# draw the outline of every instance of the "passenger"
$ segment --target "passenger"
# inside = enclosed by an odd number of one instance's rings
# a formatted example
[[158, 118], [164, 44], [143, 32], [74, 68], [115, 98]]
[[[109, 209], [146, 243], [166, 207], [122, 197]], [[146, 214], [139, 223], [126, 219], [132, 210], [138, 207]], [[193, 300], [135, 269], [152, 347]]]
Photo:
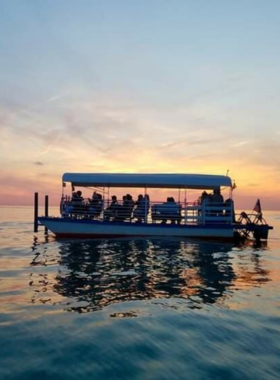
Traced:
[[109, 220], [111, 218], [115, 218], [117, 214], [118, 208], [119, 210], [119, 205], [117, 199], [117, 198], [114, 194], [111, 198], [111, 203], [108, 208], [104, 211], [104, 218], [105, 220]]
[[103, 207], [103, 202], [102, 195], [94, 191], [93, 196], [92, 194], [92, 199], [89, 200], [90, 205], [89, 210], [89, 214], [93, 216], [98, 216], [101, 214]]
[[128, 194], [126, 196], [128, 203], [130, 203], [131, 206], [133, 204], [134, 206], [134, 203], [132, 195]]
[[166, 210], [167, 216], [169, 216], [169, 218], [172, 224], [173, 224], [176, 222], [179, 224], [181, 221], [181, 210], [180, 205], [178, 205], [173, 197], [169, 197], [168, 199], [167, 197]]
[[167, 221], [170, 220], [172, 224], [176, 223], [180, 223], [182, 218], [181, 215], [181, 206], [174, 201], [176, 200], [172, 197], [168, 197], [166, 202], [163, 203], [163, 204], [155, 206], [153, 211], [154, 213], [154, 219], [157, 220], [161, 220], [162, 224], [166, 224]]
[[204, 190], [201, 196], [201, 204], [204, 202], [208, 203], [206, 202], [208, 202], [210, 198], [210, 194], [209, 194], [205, 191]]
[[123, 221], [125, 220], [126, 212], [125, 207], [126, 209], [126, 200], [127, 198], [125, 194], [122, 198], [122, 205], [119, 205], [117, 212], [116, 216], [115, 214], [115, 219], [118, 221]]
[[133, 215], [135, 219], [136, 217], [138, 222], [142, 222], [145, 218], [145, 209], [146, 201], [147, 197], [146, 200], [141, 193], [139, 196], [138, 194], [138, 199], [136, 202], [136, 207]]
[[91, 209], [95, 209], [98, 204], [99, 199], [98, 194], [95, 190], [92, 195], [92, 197], [93, 198], [89, 199], [90, 207]]
[[82, 192], [80, 191], [76, 191], [78, 192], [73, 192], [71, 201], [71, 205], [73, 208], [71, 212], [72, 213], [76, 214], [83, 213], [85, 212], [83, 205], [84, 198], [82, 196]]
[[220, 188], [216, 188], [215, 190], [214, 188], [213, 195], [211, 197], [211, 201], [214, 203], [223, 203], [224, 201], [222, 194], [221, 196]]
[[126, 199], [124, 203], [124, 208], [126, 216], [126, 218], [129, 218], [130, 220], [134, 206], [134, 204], [133, 197], [129, 194], [127, 194], [126, 197]]
[[166, 201], [166, 202], [163, 203], [162, 206], [161, 212], [162, 216], [162, 224], [166, 224], [167, 220], [168, 221], [170, 214], [170, 207], [171, 199], [169, 196]]
[[131, 219], [132, 211], [133, 211], [134, 203], [132, 196], [129, 194], [127, 194], [123, 196], [123, 204], [120, 206], [119, 207], [117, 215], [117, 220], [123, 221], [126, 219]]
[[76, 192], [75, 191], [72, 195], [72, 197], [71, 201], [74, 206], [76, 205], [78, 206], [82, 204], [83, 200], [84, 200], [82, 196], [82, 192], [80, 191]]
[[[210, 197], [210, 203], [214, 204], [208, 212], [210, 211], [210, 216], [220, 217], [223, 216], [223, 212], [222, 208], [221, 208], [224, 201], [222, 194], [221, 196], [220, 188], [215, 188], [212, 195]], [[214, 206], [217, 206], [217, 209], [214, 208]]]
[[90, 199], [91, 204], [94, 204], [98, 202], [99, 198], [99, 195], [95, 190], [92, 195], [91, 201]]

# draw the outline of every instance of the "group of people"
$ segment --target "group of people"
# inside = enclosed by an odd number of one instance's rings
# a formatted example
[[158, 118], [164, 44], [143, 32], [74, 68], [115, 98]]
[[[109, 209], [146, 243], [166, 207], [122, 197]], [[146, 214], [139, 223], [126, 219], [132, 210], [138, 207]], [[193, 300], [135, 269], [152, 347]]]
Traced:
[[71, 215], [80, 214], [97, 217], [102, 213], [103, 208], [104, 210], [104, 220], [110, 220], [122, 221], [134, 218], [140, 222], [144, 221], [149, 212], [150, 206], [149, 196], [147, 193], [144, 197], [141, 193], [138, 197], [137, 201], [134, 201], [131, 194], [123, 195], [122, 202], [118, 202], [117, 198], [114, 194], [111, 198], [111, 202], [109, 206], [104, 209], [104, 202], [102, 195], [95, 191], [92, 193], [92, 198], [84, 199], [81, 191], [72, 192], [72, 197], [68, 205], [67, 213]]
[[94, 191], [94, 192], [91, 199], [89, 199], [89, 207], [90, 215], [97, 216], [99, 216], [101, 213], [103, 209], [104, 203], [102, 195]]
[[212, 194], [209, 194], [205, 191], [204, 190], [202, 194], [200, 200], [201, 204], [204, 203], [223, 203], [224, 201], [224, 199], [221, 193], [219, 188], [215, 188], [217, 189], [214, 189]]
[[102, 195], [96, 192], [93, 193], [92, 198], [88, 199], [85, 200], [83, 196], [82, 197], [82, 193], [80, 190], [72, 193], [72, 196], [65, 212], [71, 215], [77, 215], [81, 214], [93, 216], [98, 216], [101, 214], [103, 207], [103, 200]]
[[74, 215], [79, 213], [83, 213], [84, 209], [84, 199], [82, 196], [82, 191], [72, 192], [72, 198], [69, 200], [71, 201], [67, 201], [67, 205], [64, 210], [66, 214]]
[[[95, 191], [93, 193], [91, 198], [85, 201], [81, 191], [73, 192], [71, 200], [68, 207], [68, 214], [82, 214], [91, 217], [99, 217], [104, 209], [104, 221], [122, 221], [136, 219], [138, 223], [146, 221], [150, 210], [150, 201], [148, 193], [144, 195], [140, 194], [135, 202], [131, 194], [127, 194], [122, 197], [122, 202], [118, 202], [116, 195], [111, 196], [111, 201], [108, 207], [104, 208], [104, 200], [101, 194]], [[174, 197], [168, 197], [165, 203], [155, 204], [151, 207], [151, 215], [153, 222], [160, 221], [164, 224], [169, 220], [172, 223], [180, 224], [182, 218], [181, 211], [181, 205], [175, 201]], [[217, 210], [211, 207], [210, 214], [214, 216], [224, 215], [223, 211], [218, 204], [230, 206], [231, 198], [225, 201], [218, 187], [210, 194], [204, 191], [198, 201], [199, 205], [211, 204], [217, 206]]]
[[[104, 220], [119, 221], [130, 220], [134, 218], [138, 222], [142, 222], [146, 220], [150, 210], [150, 199], [148, 194], [139, 194], [137, 199], [135, 202], [131, 194], [127, 194], [122, 197], [122, 202], [118, 202], [116, 194], [111, 197], [111, 201], [108, 207], [104, 209], [104, 200], [101, 194], [95, 191], [92, 193], [92, 198], [85, 200], [82, 195], [81, 191], [73, 192], [68, 209], [68, 214], [84, 214], [93, 217], [97, 217], [101, 215], [103, 208], [104, 210]], [[174, 197], [168, 197], [166, 202], [152, 206], [152, 217], [153, 221], [160, 220], [165, 223], [169, 220], [173, 223], [180, 223], [181, 219], [181, 206], [175, 202]]]
[[219, 188], [215, 188], [217, 189], [214, 189], [212, 194], [208, 194], [205, 190], [202, 194], [200, 198], [198, 203], [202, 205], [211, 206], [210, 209], [205, 211], [206, 215], [212, 217], [232, 217], [232, 222], [234, 222], [234, 218], [235, 213], [234, 210], [234, 206], [233, 199], [229, 198], [225, 200], [224, 199]]
[[122, 204], [119, 204], [115, 195], [111, 196], [111, 202], [108, 208], [104, 209], [104, 220], [110, 220], [123, 221], [129, 219], [136, 218], [138, 222], [143, 222], [148, 214], [150, 205], [149, 204], [149, 195], [142, 196], [144, 195], [140, 194], [136, 202], [135, 203], [131, 194], [125, 194], [123, 198]]
[[73, 206], [79, 206], [83, 204], [84, 198], [82, 196], [82, 192], [80, 191], [76, 191], [78, 192], [73, 192], [71, 202]]

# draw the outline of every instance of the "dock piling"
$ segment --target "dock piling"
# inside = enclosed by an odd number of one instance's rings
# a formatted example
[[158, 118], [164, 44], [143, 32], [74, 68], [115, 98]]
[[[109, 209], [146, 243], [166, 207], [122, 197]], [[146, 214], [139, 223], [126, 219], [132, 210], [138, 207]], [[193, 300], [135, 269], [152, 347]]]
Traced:
[[[48, 217], [49, 215], [48, 209], [49, 207], [49, 199], [48, 195], [45, 195], [45, 217]], [[49, 234], [48, 233], [48, 229], [49, 228], [45, 227], [45, 235]]]
[[34, 195], [34, 232], [38, 232], [38, 192], [35, 192]]

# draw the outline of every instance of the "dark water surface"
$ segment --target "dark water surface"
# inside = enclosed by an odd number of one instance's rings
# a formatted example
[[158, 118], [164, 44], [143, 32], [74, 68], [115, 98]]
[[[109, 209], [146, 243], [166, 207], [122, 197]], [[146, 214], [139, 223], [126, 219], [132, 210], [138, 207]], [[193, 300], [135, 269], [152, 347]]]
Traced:
[[32, 208], [0, 207], [0, 379], [146, 379], [261, 379], [280, 379], [280, 212], [266, 212], [267, 220], [276, 227], [271, 233], [268, 243], [257, 246], [252, 243], [242, 246], [177, 239], [58, 240], [49, 235], [47, 239], [41, 231], [35, 238], [32, 229]]

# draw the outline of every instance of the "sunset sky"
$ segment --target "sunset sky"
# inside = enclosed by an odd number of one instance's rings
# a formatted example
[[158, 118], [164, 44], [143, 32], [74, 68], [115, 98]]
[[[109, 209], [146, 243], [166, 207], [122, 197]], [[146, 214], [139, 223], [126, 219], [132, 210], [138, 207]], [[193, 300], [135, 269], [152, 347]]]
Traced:
[[227, 170], [238, 186], [234, 193], [238, 208], [252, 208], [257, 198], [261, 198], [263, 209], [280, 209], [280, 0], [233, 1], [211, 0], [146, 0], [137, 1], [121, 0], [1, 0], [0, 8], [0, 204], [32, 204], [34, 190], [50, 196], [52, 204], [57, 204], [61, 193], [61, 176], [65, 172], [144, 172], [226, 174]]

